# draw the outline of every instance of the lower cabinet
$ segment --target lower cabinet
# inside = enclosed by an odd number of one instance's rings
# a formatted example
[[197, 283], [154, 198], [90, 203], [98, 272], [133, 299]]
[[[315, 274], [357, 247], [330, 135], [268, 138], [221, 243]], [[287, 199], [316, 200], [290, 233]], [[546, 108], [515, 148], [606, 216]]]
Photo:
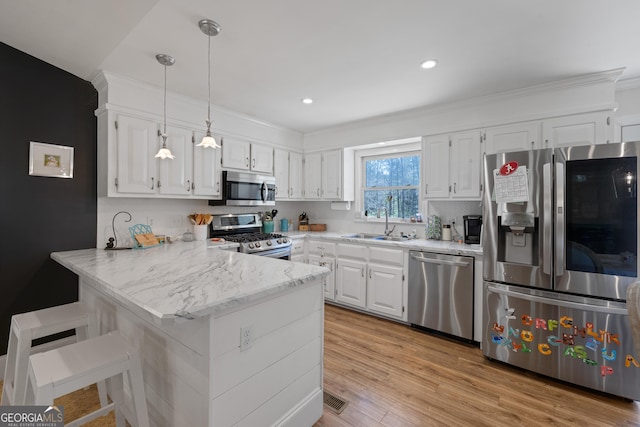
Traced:
[[334, 300], [336, 295], [335, 278], [335, 259], [332, 257], [326, 257], [318, 255], [309, 255], [308, 260], [308, 264], [315, 265], [329, 268], [331, 272], [325, 279], [324, 292], [325, 299]]
[[401, 319], [405, 319], [404, 298], [406, 294], [405, 285], [405, 252], [400, 249], [394, 249], [375, 246], [367, 246], [337, 243], [336, 274], [336, 296], [335, 301], [360, 308], [371, 312]]

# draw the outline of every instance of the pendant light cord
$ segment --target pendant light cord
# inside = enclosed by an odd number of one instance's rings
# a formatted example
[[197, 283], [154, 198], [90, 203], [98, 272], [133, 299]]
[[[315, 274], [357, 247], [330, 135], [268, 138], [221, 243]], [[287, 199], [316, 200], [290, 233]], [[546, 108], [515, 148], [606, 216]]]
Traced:
[[164, 118], [163, 129], [163, 133], [165, 136], [163, 139], [163, 146], [167, 145], [166, 144], [166, 101], [167, 89], [166, 91], [167, 85], [167, 66], [165, 63], [164, 68]]
[[[211, 91], [211, 59], [210, 61], [211, 55], [211, 35], [209, 35], [208, 38], [208, 114], [207, 118], [210, 124], [210, 119]], [[208, 130], [209, 128], [210, 130], [210, 125], [209, 123]]]

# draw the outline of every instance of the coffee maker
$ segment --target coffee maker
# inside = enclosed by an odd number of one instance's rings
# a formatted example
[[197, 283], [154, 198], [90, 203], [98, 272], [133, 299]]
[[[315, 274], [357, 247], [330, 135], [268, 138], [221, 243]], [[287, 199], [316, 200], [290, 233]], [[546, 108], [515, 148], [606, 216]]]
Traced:
[[482, 242], [480, 240], [482, 224], [482, 215], [463, 215], [464, 229], [464, 243], [469, 244], [479, 244]]

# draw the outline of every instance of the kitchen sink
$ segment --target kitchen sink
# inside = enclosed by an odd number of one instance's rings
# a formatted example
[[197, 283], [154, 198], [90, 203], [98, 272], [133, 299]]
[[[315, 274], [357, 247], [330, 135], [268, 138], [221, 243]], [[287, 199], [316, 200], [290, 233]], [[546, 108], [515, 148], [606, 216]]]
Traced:
[[352, 234], [344, 235], [341, 237], [350, 238], [366, 239], [375, 240], [379, 240], [400, 241], [404, 241], [409, 240], [405, 237], [397, 236], [388, 236], [372, 233], [356, 233]]

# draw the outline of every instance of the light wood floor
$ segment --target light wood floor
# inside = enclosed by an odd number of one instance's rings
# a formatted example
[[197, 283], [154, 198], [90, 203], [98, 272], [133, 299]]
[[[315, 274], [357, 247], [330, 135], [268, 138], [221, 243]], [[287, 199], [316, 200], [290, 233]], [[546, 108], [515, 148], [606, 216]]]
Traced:
[[479, 348], [415, 330], [407, 326], [357, 313], [326, 304], [325, 325], [324, 389], [347, 400], [349, 404], [339, 416], [326, 409], [315, 427], [344, 426], [550, 426], [640, 426], [640, 402], [634, 402], [589, 391], [486, 359]]
[[[325, 313], [324, 389], [350, 401], [340, 416], [327, 409], [314, 427], [437, 426], [640, 426], [640, 402], [632, 402], [579, 388], [485, 359], [479, 348], [415, 330], [405, 325], [376, 318], [327, 304]], [[94, 385], [89, 391], [81, 390], [56, 400], [56, 404], [64, 405], [67, 422], [99, 406], [96, 389]], [[91, 427], [115, 427], [113, 413], [91, 423]]]

